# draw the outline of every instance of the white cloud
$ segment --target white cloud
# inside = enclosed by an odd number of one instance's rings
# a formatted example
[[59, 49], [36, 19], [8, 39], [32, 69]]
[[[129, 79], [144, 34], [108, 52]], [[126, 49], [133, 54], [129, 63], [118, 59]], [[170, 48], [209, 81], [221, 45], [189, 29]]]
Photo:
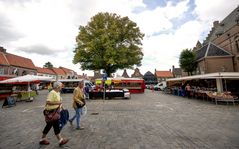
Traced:
[[196, 4], [195, 13], [200, 17], [198, 18], [202, 21], [206, 21], [213, 22], [211, 21], [219, 20], [219, 21], [225, 18], [231, 11], [237, 7], [239, 1], [237, 0], [219, 0], [215, 1], [201, 0], [195, 0], [195, 6]]
[[172, 5], [171, 2], [168, 2], [166, 7], [157, 7], [156, 9], [152, 10], [148, 10], [141, 12], [142, 13], [132, 15], [132, 19], [136, 21], [140, 27], [142, 31], [143, 32], [147, 35], [152, 35], [152, 34], [171, 29], [173, 26], [171, 19], [175, 18], [179, 18], [182, 17], [183, 13], [185, 13], [188, 9], [188, 4], [189, 0], [187, 0], [179, 3], [175, 6]]
[[[161, 34], [156, 36], [152, 36], [144, 40], [144, 51], [145, 57], [144, 57], [146, 64], [143, 65], [149, 65], [149, 67], [151, 63], [151, 67], [150, 67], [142, 68], [147, 70], [141, 70], [145, 73], [150, 68], [150, 71], [154, 71], [154, 69], [161, 70], [169, 70], [172, 66], [173, 65], [178, 66], [178, 59], [180, 52], [184, 49], [188, 48], [192, 48], [195, 46], [199, 36], [203, 29], [199, 22], [197, 21], [191, 21], [182, 25], [176, 32], [167, 34]], [[147, 58], [151, 58], [148, 61]]]
[[[0, 1], [0, 17], [4, 15], [4, 20], [10, 21], [2, 24], [8, 24], [13, 30], [5, 30], [4, 34], [9, 33], [9, 38], [1, 46], [7, 47], [8, 52], [31, 58], [36, 66], [42, 66], [48, 61], [52, 62], [55, 67], [59, 66], [68, 67], [76, 71], [81, 74], [85, 72], [93, 76], [92, 72], [79, 70], [79, 65], [72, 65], [73, 51], [75, 44], [75, 38], [78, 33], [78, 29], [79, 25], [86, 25], [92, 16], [100, 12], [107, 12], [116, 13], [122, 16], [129, 16], [129, 18], [137, 23], [141, 30], [146, 35], [143, 41], [143, 45], [144, 59], [140, 68], [142, 75], [148, 71], [154, 72], [154, 69], [161, 70], [166, 70], [170, 69], [172, 65], [178, 66], [178, 56], [182, 49], [194, 47], [196, 43], [201, 37], [201, 33], [209, 31], [214, 20], [221, 20], [227, 16], [238, 4], [238, 0], [230, 0], [230, 2], [225, 0], [219, 0], [215, 2], [204, 0], [195, 0], [196, 9], [192, 12], [198, 17], [188, 21], [174, 29], [172, 19], [178, 19], [183, 18], [185, 14], [189, 9], [189, 0], [180, 1], [175, 6], [168, 0], [165, 7], [157, 7], [152, 10], [147, 10], [143, 0], [83, 0], [71, 0], [67, 1], [63, 0], [41, 0], [33, 1], [23, 0], [17, 2], [13, 0], [11, 3]], [[38, 48], [42, 46], [45, 50], [50, 49], [53, 54], [44, 56], [38, 54], [50, 52], [49, 51], [39, 52], [32, 50], [36, 53], [30, 53], [22, 52], [37, 46]], [[139, 13], [134, 13], [135, 8], [143, 8]], [[18, 51], [19, 47], [29, 47], [25, 49]], [[17, 37], [12, 37], [14, 32], [16, 32]], [[129, 76], [133, 71], [129, 69]], [[121, 75], [123, 71], [117, 71]]]

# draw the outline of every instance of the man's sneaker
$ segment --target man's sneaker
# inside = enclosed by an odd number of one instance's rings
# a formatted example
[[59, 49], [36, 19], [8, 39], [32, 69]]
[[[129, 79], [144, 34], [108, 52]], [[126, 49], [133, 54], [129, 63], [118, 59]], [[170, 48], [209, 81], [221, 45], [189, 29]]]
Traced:
[[73, 124], [72, 120], [69, 120], [70, 126], [73, 126]]
[[42, 140], [38, 143], [41, 145], [49, 145], [50, 143], [50, 142], [44, 139], [45, 140]]
[[59, 144], [59, 146], [61, 146], [65, 144], [70, 140], [68, 139], [62, 139]]
[[83, 127], [77, 127], [76, 130], [83, 130], [85, 128]]

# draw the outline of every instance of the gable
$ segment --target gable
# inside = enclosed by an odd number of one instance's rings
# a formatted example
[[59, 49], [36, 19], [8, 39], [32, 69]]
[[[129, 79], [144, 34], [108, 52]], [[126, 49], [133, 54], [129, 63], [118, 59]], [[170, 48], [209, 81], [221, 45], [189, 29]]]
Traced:
[[219, 47], [212, 43], [210, 43], [204, 46], [200, 49], [196, 51], [195, 52], [196, 56], [196, 60], [198, 61], [204, 58], [209, 57], [226, 57], [231, 56], [233, 55], [229, 52]]

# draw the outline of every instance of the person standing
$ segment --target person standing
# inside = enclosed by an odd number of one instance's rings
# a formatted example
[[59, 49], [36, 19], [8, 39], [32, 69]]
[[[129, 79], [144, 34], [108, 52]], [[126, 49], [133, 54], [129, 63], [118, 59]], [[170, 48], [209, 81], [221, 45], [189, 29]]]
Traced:
[[188, 96], [189, 99], [190, 96], [191, 88], [189, 84], [187, 84], [185, 88], [187, 96]]
[[89, 99], [89, 92], [90, 90], [88, 85], [87, 84], [84, 88], [85, 99]]
[[[62, 83], [60, 82], [54, 82], [53, 85], [53, 90], [49, 92], [46, 102], [45, 111], [46, 109], [49, 113], [53, 112], [57, 112], [55, 111], [58, 110], [62, 108], [62, 98], [60, 96], [60, 91], [62, 87]], [[61, 146], [65, 144], [69, 141], [68, 139], [64, 139], [61, 135], [60, 133], [59, 120], [53, 120], [55, 121], [47, 122], [46, 121], [46, 125], [42, 133], [42, 137], [39, 143], [41, 145], [46, 145], [50, 144], [46, 137], [51, 128], [53, 127], [55, 135], [59, 141], [59, 146]]]
[[71, 126], [73, 126], [73, 124], [72, 124], [75, 118], [76, 118], [76, 126], [77, 124], [76, 128], [77, 130], [81, 130], [85, 128], [80, 125], [80, 121], [81, 117], [82, 109], [85, 105], [84, 93], [83, 89], [84, 83], [83, 81], [80, 81], [78, 85], [74, 90], [73, 95], [73, 107], [75, 110], [75, 115], [70, 119], [69, 120]]
[[47, 88], [48, 88], [49, 93], [52, 89], [52, 83], [50, 83]]

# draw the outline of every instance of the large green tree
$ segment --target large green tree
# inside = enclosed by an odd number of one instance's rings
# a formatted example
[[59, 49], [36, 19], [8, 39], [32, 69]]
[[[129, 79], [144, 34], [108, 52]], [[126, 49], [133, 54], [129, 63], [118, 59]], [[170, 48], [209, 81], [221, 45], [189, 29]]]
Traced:
[[108, 13], [98, 13], [97, 15], [93, 16], [86, 26], [79, 26], [79, 33], [76, 39], [77, 44], [76, 48], [74, 52], [75, 53], [73, 61], [73, 64], [80, 63], [82, 70], [97, 70], [104, 69], [108, 76], [113, 73], [118, 69], [131, 68], [135, 65], [140, 66], [143, 55], [141, 47], [142, 45], [141, 41], [145, 35], [139, 31], [140, 30], [136, 23], [132, 21], [127, 17], [122, 17], [116, 14]]
[[51, 62], [46, 62], [43, 66], [43, 68], [51, 68], [49, 69], [53, 68], [53, 66]]
[[189, 74], [187, 75], [192, 75], [193, 71], [195, 71], [197, 67], [196, 56], [195, 54], [192, 50], [184, 49], [181, 53], [180, 55], [179, 62], [180, 67], [186, 72]]

